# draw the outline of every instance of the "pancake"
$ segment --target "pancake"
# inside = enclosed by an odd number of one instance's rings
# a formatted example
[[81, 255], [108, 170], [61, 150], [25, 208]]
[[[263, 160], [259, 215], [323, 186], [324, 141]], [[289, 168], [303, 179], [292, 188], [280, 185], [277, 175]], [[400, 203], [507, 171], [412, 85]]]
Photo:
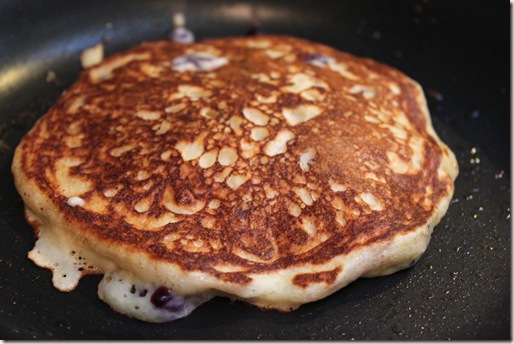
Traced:
[[145, 321], [162, 322], [184, 317], [199, 305], [216, 296], [225, 296], [267, 309], [287, 311], [328, 296], [358, 278], [386, 275], [414, 265], [426, 249], [434, 227], [446, 213], [459, 169], [454, 155], [434, 132], [421, 86], [397, 70], [369, 59], [356, 57], [321, 44], [291, 37], [271, 36], [214, 39], [192, 44], [161, 41], [147, 43], [108, 58], [82, 72], [78, 80], [35, 125], [16, 148], [12, 169], [17, 188], [25, 204], [25, 213], [38, 238], [28, 257], [37, 265], [53, 271], [53, 286], [62, 291], [72, 291], [85, 274], [103, 274], [98, 295], [116, 311]]

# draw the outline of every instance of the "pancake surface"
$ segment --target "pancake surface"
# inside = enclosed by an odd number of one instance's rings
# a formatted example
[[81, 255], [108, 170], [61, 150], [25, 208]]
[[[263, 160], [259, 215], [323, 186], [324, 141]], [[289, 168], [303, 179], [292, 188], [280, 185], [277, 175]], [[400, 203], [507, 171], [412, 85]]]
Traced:
[[201, 303], [217, 295], [226, 295], [262, 307], [287, 311], [329, 295], [358, 278], [389, 274], [414, 264], [427, 247], [433, 228], [447, 211], [458, 170], [455, 156], [434, 133], [421, 87], [399, 71], [369, 59], [355, 57], [326, 46], [286, 36], [212, 39], [195, 44], [183, 44], [163, 41], [148, 43], [112, 57], [84, 71], [76, 82], [22, 140], [15, 153], [13, 168], [16, 185], [25, 203], [27, 217], [39, 238], [29, 256], [37, 265], [51, 269], [55, 288], [73, 290], [84, 273], [104, 273], [98, 295], [116, 310], [142, 320], [160, 322], [183, 317]]

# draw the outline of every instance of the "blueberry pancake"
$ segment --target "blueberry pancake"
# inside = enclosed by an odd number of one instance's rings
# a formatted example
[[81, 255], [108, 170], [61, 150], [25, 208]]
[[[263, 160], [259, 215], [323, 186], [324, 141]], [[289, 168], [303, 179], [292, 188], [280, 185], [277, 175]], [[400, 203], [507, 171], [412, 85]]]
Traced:
[[413, 265], [427, 248], [434, 227], [446, 213], [459, 169], [452, 151], [439, 139], [432, 126], [423, 92], [418, 84], [394, 68], [299, 38], [270, 36], [213, 39], [191, 44], [160, 41], [147, 43], [108, 58], [82, 72], [77, 82], [69, 88], [22, 140], [15, 153], [12, 169], [17, 189], [24, 201], [27, 221], [34, 227], [38, 240], [28, 256], [36, 265], [53, 270], [53, 286], [62, 291], [72, 291], [84, 274], [102, 274], [98, 296], [120, 313], [150, 322], [165, 322], [186, 316], [199, 305], [216, 296], [226, 296], [262, 308], [289, 311], [332, 294], [358, 278], [390, 274]]

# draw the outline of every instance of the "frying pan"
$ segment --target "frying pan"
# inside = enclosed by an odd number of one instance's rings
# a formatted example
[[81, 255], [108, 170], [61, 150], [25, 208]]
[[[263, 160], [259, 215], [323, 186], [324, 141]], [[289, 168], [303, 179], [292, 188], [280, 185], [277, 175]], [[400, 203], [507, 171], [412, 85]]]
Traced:
[[198, 39], [246, 34], [255, 13], [258, 32], [288, 34], [324, 43], [357, 55], [370, 57], [400, 69], [424, 87], [436, 131], [456, 154], [460, 166], [455, 195], [447, 214], [436, 228], [427, 252], [414, 267], [385, 277], [359, 280], [321, 301], [305, 305], [293, 313], [263, 311], [243, 303], [217, 298], [201, 306], [187, 318], [165, 324], [150, 324], [118, 315], [96, 297], [96, 288], [101, 276], [87, 276], [73, 293], [61, 293], [51, 286], [51, 272], [35, 266], [26, 256], [35, 241], [33, 231], [23, 219], [21, 200], [14, 187], [10, 167], [14, 149], [23, 135], [77, 77], [80, 70], [79, 55], [82, 50], [103, 41], [107, 56], [147, 40], [165, 39], [171, 24], [171, 11], [185, 5], [170, 1], [71, 1], [49, 0], [27, 1], [0, 1], [0, 272], [0, 338], [7, 339], [327, 339], [431, 340], [444, 339], [510, 339], [510, 259], [511, 255], [510, 212], [510, 44], [509, 37], [510, 7], [507, 1], [420, 0], [404, 1], [371, 0], [323, 1], [190, 1], [185, 4], [187, 24]]

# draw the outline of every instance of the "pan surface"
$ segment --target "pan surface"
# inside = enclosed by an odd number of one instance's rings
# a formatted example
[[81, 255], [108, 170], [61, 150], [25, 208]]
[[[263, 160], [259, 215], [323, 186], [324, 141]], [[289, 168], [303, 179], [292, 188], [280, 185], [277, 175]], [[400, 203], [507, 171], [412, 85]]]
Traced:
[[414, 267], [386, 277], [359, 280], [321, 301], [305, 305], [293, 313], [263, 311], [241, 303], [217, 298], [203, 305], [186, 318], [167, 324], [150, 324], [120, 316], [97, 298], [96, 291], [100, 276], [87, 276], [73, 293], [61, 293], [52, 287], [50, 271], [35, 266], [26, 256], [36, 238], [22, 216], [23, 204], [14, 187], [10, 168], [14, 148], [38, 118], [44, 114], [64, 89], [71, 85], [80, 71], [79, 55], [82, 50], [103, 41], [107, 56], [147, 40], [164, 39], [171, 25], [170, 11], [180, 9], [180, 3], [169, 1], [109, 1], [13, 0], [0, 3], [0, 249], [0, 339], [297, 339], [378, 339], [382, 340], [491, 339], [510, 339], [511, 272], [510, 134], [510, 7], [507, 1], [422, 0], [402, 1], [373, 0], [319, 1], [189, 1], [186, 5], [187, 23], [198, 39], [246, 34], [254, 11], [258, 19], [258, 32], [288, 34], [324, 43], [360, 56], [366, 56], [396, 67], [424, 86], [436, 131], [456, 154], [460, 167], [454, 199], [446, 216], [436, 228], [427, 252]]

